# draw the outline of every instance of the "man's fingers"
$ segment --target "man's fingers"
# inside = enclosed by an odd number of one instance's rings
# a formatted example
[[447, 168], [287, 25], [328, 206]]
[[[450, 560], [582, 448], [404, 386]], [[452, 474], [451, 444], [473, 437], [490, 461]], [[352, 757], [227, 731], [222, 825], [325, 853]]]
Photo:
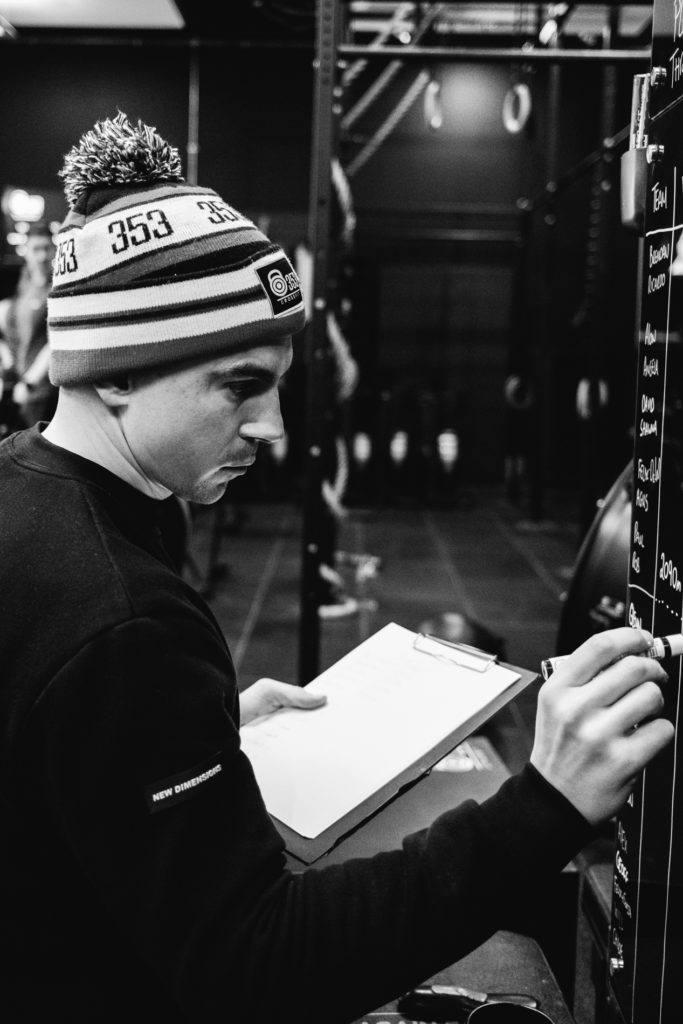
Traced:
[[668, 675], [657, 661], [641, 656], [627, 656], [605, 669], [586, 684], [581, 696], [585, 698], [586, 709], [610, 706], [650, 679], [657, 689], [664, 686], [668, 680]]
[[648, 680], [629, 691], [607, 709], [610, 725], [617, 734], [627, 734], [646, 719], [659, 715], [663, 709], [664, 701], [660, 688], [656, 683]]
[[317, 694], [306, 690], [305, 688], [293, 685], [281, 684], [282, 688], [278, 688], [278, 695], [282, 701], [282, 705], [306, 709], [311, 709], [319, 707], [323, 705], [327, 702], [327, 698], [325, 694]]
[[296, 707], [303, 708], [316, 708], [324, 705], [327, 701], [327, 696], [323, 694], [316, 695], [307, 693], [303, 691], [292, 699], [291, 704]]
[[629, 774], [637, 775], [645, 766], [673, 740], [675, 732], [673, 724], [666, 719], [658, 718], [642, 725], [623, 740], [627, 747], [628, 752]]
[[576, 649], [558, 668], [547, 685], [555, 687], [566, 686], [582, 686], [618, 659], [630, 654], [643, 654], [652, 643], [652, 635], [646, 631], [629, 627], [620, 627], [593, 635]]

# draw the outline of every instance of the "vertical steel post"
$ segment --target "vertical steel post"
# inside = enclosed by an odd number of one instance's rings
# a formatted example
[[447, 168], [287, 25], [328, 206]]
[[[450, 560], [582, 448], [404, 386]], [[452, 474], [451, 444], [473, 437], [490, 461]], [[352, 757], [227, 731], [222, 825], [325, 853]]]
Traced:
[[320, 628], [318, 612], [319, 595], [320, 549], [323, 509], [322, 486], [322, 457], [325, 440], [326, 357], [331, 197], [331, 164], [335, 143], [335, 118], [334, 105], [340, 12], [338, 0], [318, 0], [317, 9], [316, 44], [309, 215], [309, 233], [313, 259], [313, 307], [306, 333], [306, 439], [303, 520], [298, 681], [303, 686], [319, 673], [320, 643]]
[[[593, 169], [588, 223], [582, 323], [579, 328], [581, 360], [580, 377], [588, 382], [588, 407], [578, 419], [577, 429], [578, 452], [582, 467], [581, 477], [579, 531], [580, 541], [585, 537], [595, 517], [599, 502], [609, 485], [605, 475], [605, 458], [608, 441], [606, 414], [600, 392], [600, 381], [609, 375], [606, 366], [608, 361], [610, 325], [613, 315], [607, 304], [608, 248], [613, 206], [612, 190], [615, 177], [615, 153], [605, 142], [614, 136], [616, 125], [618, 76], [616, 65], [606, 64], [601, 67], [601, 87], [600, 132], [601, 154]], [[616, 8], [610, 12], [609, 27], [603, 38], [604, 47], [610, 48], [617, 26], [615, 18], [619, 12]]]
[[529, 502], [529, 515], [532, 520], [538, 521], [544, 518], [544, 489], [551, 448], [551, 406], [553, 354], [549, 347], [554, 343], [554, 331], [552, 321], [552, 296], [556, 259], [556, 208], [561, 90], [561, 64], [552, 62], [549, 69], [549, 94], [547, 116], [548, 132], [546, 146], [546, 163], [545, 167], [546, 189], [543, 218], [543, 264], [539, 276], [540, 295], [538, 332], [536, 346], [535, 373], [537, 412], [537, 431], [531, 463]]
[[198, 183], [199, 129], [200, 70], [200, 49], [198, 40], [192, 39], [189, 46], [189, 73], [188, 96], [188, 131], [186, 173], [188, 183], [194, 185]]

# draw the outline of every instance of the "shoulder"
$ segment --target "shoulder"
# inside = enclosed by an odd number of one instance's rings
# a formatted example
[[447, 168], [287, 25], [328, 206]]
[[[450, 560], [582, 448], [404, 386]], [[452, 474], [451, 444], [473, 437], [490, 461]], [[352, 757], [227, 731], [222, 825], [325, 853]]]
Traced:
[[67, 746], [78, 743], [78, 734], [83, 731], [104, 737], [117, 735], [119, 745], [134, 744], [144, 734], [147, 738], [164, 733], [175, 735], [180, 743], [191, 720], [196, 728], [212, 728], [212, 719], [229, 727], [230, 733], [236, 733], [238, 717], [237, 688], [232, 662], [227, 648], [202, 618], [185, 605], [174, 606], [172, 600], [161, 610], [110, 622], [98, 630], [79, 630], [66, 637], [63, 643], [49, 630], [49, 642], [29, 652], [20, 670], [10, 671], [7, 686], [13, 708], [7, 736], [8, 749], [19, 755], [27, 735], [62, 737]]
[[237, 685], [229, 653], [200, 618], [183, 607], [168, 606], [163, 612], [130, 618], [92, 636], [67, 658], [44, 687], [32, 710], [37, 711], [44, 729], [71, 732], [86, 727], [104, 733], [113, 732], [135, 744], [142, 733], [148, 738], [164, 734], [178, 743], [191, 731], [228, 727], [233, 735], [237, 728]]
[[19, 689], [24, 700], [34, 699], [68, 665], [87, 664], [89, 672], [97, 673], [96, 664], [134, 664], [169, 664], [180, 645], [204, 651], [225, 672], [230, 663], [224, 638], [204, 600], [175, 571], [168, 562], [151, 525], [136, 523], [134, 514], [125, 514], [98, 495], [98, 488], [58, 477], [43, 477], [38, 472], [28, 481], [16, 478], [3, 494], [0, 522], [0, 655], [10, 667], [8, 685]]

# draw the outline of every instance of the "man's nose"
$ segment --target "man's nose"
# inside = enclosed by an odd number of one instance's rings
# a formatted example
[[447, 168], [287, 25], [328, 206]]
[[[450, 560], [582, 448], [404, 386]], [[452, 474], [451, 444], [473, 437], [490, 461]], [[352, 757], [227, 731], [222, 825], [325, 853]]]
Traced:
[[255, 417], [244, 422], [240, 429], [240, 435], [245, 439], [256, 440], [266, 444], [273, 444], [282, 438], [284, 431], [284, 426], [280, 408], [279, 396], [276, 391], [272, 398], [262, 404]]

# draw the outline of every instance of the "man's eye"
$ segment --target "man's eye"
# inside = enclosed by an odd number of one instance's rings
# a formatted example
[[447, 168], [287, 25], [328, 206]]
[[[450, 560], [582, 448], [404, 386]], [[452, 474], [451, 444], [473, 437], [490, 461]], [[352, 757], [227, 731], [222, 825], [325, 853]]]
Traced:
[[261, 381], [253, 380], [230, 381], [224, 386], [238, 398], [244, 398], [261, 393], [265, 389]]

